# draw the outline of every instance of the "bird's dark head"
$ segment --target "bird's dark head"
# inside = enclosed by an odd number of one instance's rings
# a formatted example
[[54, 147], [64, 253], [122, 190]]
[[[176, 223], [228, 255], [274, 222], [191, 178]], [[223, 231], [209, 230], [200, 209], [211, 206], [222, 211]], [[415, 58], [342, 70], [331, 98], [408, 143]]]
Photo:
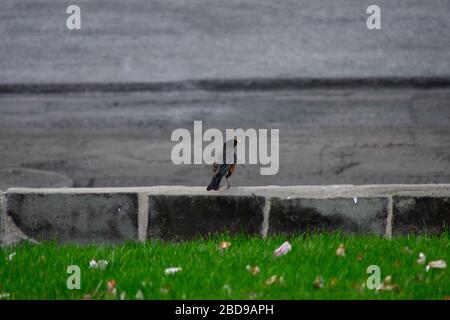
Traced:
[[[238, 143], [242, 142], [236, 137], [234, 137], [233, 142], [233, 146], [236, 147]], [[224, 148], [227, 144], [228, 142], [231, 146], [231, 140], [224, 142]]]

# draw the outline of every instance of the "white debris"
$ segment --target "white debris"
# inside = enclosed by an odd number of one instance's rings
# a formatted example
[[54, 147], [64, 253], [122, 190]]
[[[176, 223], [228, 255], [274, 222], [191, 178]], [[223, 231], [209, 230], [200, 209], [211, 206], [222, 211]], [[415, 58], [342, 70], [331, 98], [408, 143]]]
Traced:
[[426, 269], [427, 273], [430, 269], [443, 269], [447, 268], [447, 265], [445, 261], [443, 260], [436, 260], [438, 261], [433, 261], [429, 262], [427, 266], [426, 265]]
[[354, 197], [353, 200], [355, 204], [357, 204], [358, 198], [356, 197]]
[[98, 262], [94, 259], [89, 262], [89, 267], [92, 269], [100, 269], [102, 270], [106, 268], [108, 264], [108, 261], [104, 260], [99, 260]]
[[336, 256], [340, 256], [341, 257], [345, 256], [345, 249], [344, 244], [340, 244], [336, 250]]
[[424, 253], [420, 252], [419, 254], [419, 258], [416, 262], [421, 265], [425, 264], [426, 260], [426, 255], [425, 257]]
[[143, 292], [140, 290], [138, 290], [136, 294], [136, 299], [139, 300], [143, 300], [144, 298]]
[[1, 294], [0, 295], [0, 300], [3, 299], [9, 299], [10, 297], [10, 293], [3, 293]]
[[247, 265], [246, 268], [246, 270], [250, 272], [252, 275], [256, 275], [260, 273], [260, 269], [259, 266], [255, 266]]
[[171, 268], [166, 268], [164, 272], [165, 272], [166, 275], [169, 275], [174, 274], [183, 270], [182, 269], [181, 267], [169, 267]]
[[274, 255], [278, 257], [279, 256], [281, 256], [287, 254], [291, 249], [292, 248], [290, 243], [287, 241], [285, 241], [281, 246], [274, 251]]
[[16, 254], [16, 252], [14, 252], [8, 255], [8, 260], [11, 261], [12, 261]]

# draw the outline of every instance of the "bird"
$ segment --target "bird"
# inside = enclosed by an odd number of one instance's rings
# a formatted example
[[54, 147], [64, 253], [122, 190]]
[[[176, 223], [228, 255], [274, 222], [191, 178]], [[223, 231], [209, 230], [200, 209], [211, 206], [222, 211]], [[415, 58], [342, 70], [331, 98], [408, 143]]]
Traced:
[[[235, 136], [233, 141], [229, 141], [224, 143], [223, 150], [223, 163], [219, 165], [215, 162], [213, 163], [212, 168], [213, 176], [211, 181], [207, 188], [207, 191], [214, 190], [218, 190], [220, 186], [221, 179], [225, 176], [227, 183], [227, 189], [231, 187], [228, 179], [232, 175], [236, 168], [237, 157], [236, 152], [236, 146], [239, 141]], [[234, 159], [233, 163], [226, 163], [227, 154], [231, 155], [231, 151], [233, 154], [233, 159]]]

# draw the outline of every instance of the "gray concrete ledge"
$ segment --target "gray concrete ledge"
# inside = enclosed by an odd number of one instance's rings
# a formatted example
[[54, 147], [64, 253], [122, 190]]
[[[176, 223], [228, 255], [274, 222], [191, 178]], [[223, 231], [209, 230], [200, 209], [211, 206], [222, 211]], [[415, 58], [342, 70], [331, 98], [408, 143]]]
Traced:
[[432, 184], [428, 185], [369, 185], [291, 186], [241, 187], [221, 190], [217, 192], [207, 192], [204, 187], [164, 186], [132, 188], [71, 188], [49, 189], [11, 188], [1, 197], [0, 228], [2, 244], [13, 244], [28, 238], [34, 241], [53, 240], [63, 243], [117, 243], [129, 240], [144, 241], [150, 239], [183, 240], [225, 232], [232, 234], [243, 233], [264, 236], [275, 234], [289, 234], [340, 230], [347, 233], [372, 234], [389, 237], [396, 235], [423, 233], [435, 234], [449, 231], [450, 215], [450, 184]]

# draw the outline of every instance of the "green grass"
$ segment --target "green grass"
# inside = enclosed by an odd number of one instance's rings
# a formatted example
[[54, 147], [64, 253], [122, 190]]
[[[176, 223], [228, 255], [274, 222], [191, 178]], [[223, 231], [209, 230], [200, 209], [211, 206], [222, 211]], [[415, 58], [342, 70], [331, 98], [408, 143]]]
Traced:
[[[400, 237], [389, 240], [377, 237], [348, 236], [341, 234], [322, 234], [309, 236], [273, 237], [264, 239], [242, 236], [232, 237], [225, 235], [210, 239], [177, 243], [149, 242], [145, 244], [131, 243], [115, 246], [91, 246], [59, 245], [52, 243], [37, 245], [28, 244], [0, 249], [0, 293], [10, 293], [9, 299], [81, 299], [87, 295], [94, 299], [119, 299], [120, 293], [125, 292], [127, 299], [135, 299], [139, 289], [145, 299], [441, 299], [450, 296], [450, 269], [432, 269], [426, 273], [425, 266], [416, 263], [420, 251], [426, 254], [427, 262], [442, 259], [450, 263], [450, 234], [440, 236]], [[369, 265], [379, 265], [382, 279], [389, 275], [399, 290], [379, 291], [364, 288], [368, 275], [366, 270]], [[69, 265], [78, 265], [81, 270], [81, 290], [67, 290], [66, 282], [68, 275], [66, 270]], [[282, 257], [274, 257], [273, 252], [286, 239], [292, 244], [292, 251]], [[89, 268], [90, 259], [109, 261], [108, 266], [103, 270]], [[107, 289], [107, 280], [116, 279], [117, 296], [110, 295]], [[165, 275], [164, 270], [169, 267], [182, 267], [182, 271], [173, 275]], [[253, 275], [245, 269], [247, 265], [257, 265], [261, 270], [259, 274]], [[273, 275], [283, 277], [284, 281], [269, 285], [265, 282]], [[344, 257], [336, 256], [336, 249], [343, 242], [347, 253]], [[231, 241], [231, 247], [223, 252], [219, 248], [219, 243], [224, 240]], [[323, 278], [322, 287], [314, 280], [319, 277]], [[17, 252], [11, 261], [7, 258], [12, 252]]]

